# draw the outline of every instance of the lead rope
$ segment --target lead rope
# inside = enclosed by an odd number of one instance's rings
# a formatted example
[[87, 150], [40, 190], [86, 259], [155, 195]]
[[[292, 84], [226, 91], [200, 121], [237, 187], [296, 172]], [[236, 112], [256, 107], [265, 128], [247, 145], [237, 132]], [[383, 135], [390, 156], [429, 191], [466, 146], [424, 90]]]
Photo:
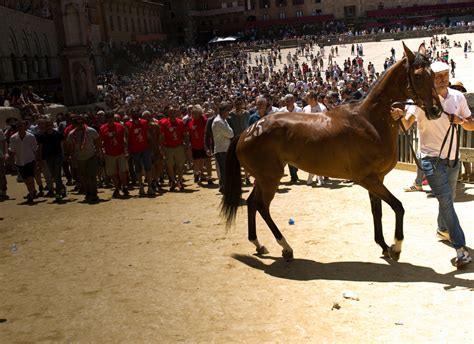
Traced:
[[[440, 159], [441, 159], [441, 155], [449, 135], [451, 133], [449, 146], [447, 155], [448, 163], [448, 167], [452, 168], [456, 167], [459, 160], [459, 133], [458, 126], [453, 123], [454, 115], [443, 111], [448, 117], [449, 115], [450, 125], [444, 138], [441, 146], [440, 151], [435, 164], [432, 168], [436, 169]], [[421, 165], [419, 160], [413, 147], [411, 140], [408, 140], [410, 148], [414, 158], [414, 160], [418, 168], [425, 172], [428, 172]], [[455, 134], [457, 138], [455, 157], [454, 163], [451, 166], [449, 158], [451, 154], [452, 146]], [[414, 102], [406, 101], [404, 102], [396, 102], [392, 103], [392, 107], [403, 105], [416, 105]], [[409, 139], [409, 135], [400, 118], [398, 121], [399, 126], [402, 130], [406, 137]]]
[[[454, 115], [443, 111], [443, 112], [449, 116], [450, 125], [441, 145], [440, 151], [435, 164], [435, 169], [441, 157], [442, 152], [445, 145], [448, 137], [451, 132], [449, 147], [447, 155], [447, 163], [448, 167], [452, 168], [456, 167], [459, 159], [459, 134], [458, 125], [454, 123]], [[450, 157], [454, 138], [455, 134], [457, 139], [456, 146], [455, 157], [454, 161], [452, 165], [450, 163]]]

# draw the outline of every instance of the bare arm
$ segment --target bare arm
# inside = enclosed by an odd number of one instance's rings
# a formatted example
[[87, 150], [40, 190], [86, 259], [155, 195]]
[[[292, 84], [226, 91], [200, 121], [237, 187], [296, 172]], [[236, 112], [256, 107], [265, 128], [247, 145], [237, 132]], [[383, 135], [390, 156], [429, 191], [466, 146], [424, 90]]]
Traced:
[[396, 121], [401, 120], [402, 124], [407, 131], [413, 124], [416, 120], [415, 116], [412, 116], [407, 119], [405, 117], [405, 111], [401, 109], [397, 108], [392, 108], [391, 111], [391, 115], [393, 120]]

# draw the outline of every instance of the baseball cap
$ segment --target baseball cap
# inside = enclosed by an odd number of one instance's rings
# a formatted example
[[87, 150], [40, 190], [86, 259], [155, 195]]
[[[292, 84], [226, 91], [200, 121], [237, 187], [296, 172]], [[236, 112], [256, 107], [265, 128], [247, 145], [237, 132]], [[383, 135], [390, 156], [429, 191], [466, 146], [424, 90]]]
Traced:
[[430, 66], [430, 67], [434, 73], [444, 72], [445, 71], [449, 71], [449, 65], [440, 61], [434, 61]]

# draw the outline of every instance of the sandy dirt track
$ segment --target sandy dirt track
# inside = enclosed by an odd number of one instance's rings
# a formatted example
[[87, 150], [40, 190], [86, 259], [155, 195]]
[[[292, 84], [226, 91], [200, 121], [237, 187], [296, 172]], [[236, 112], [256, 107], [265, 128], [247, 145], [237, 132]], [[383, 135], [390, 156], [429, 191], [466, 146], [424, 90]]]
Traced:
[[[56, 342], [119, 342], [136, 343], [211, 342], [222, 343], [293, 342], [472, 342], [474, 338], [473, 314], [474, 264], [462, 272], [456, 272], [449, 262], [455, 251], [435, 238], [437, 202], [422, 193], [403, 193], [402, 188], [412, 181], [415, 173], [395, 170], [387, 176], [386, 184], [403, 203], [406, 208], [404, 249], [399, 264], [381, 259], [381, 249], [374, 243], [371, 212], [366, 191], [357, 186], [348, 187], [335, 182], [329, 187], [317, 188], [282, 185], [272, 205], [274, 218], [295, 251], [295, 261], [288, 263], [281, 259], [281, 250], [259, 217], [257, 222], [259, 238], [271, 251], [266, 257], [255, 257], [253, 245], [246, 240], [246, 211], [239, 212], [237, 225], [227, 233], [217, 210], [220, 199], [215, 190], [188, 186], [187, 193], [168, 193], [153, 199], [110, 200], [109, 190], [99, 195], [107, 201], [93, 206], [79, 203], [79, 196], [71, 195], [72, 201], [58, 206], [47, 200], [33, 206], [19, 205], [25, 187], [9, 179], [10, 194], [14, 199], [0, 204], [0, 320], [0, 343]], [[459, 184], [457, 210], [469, 244], [474, 240], [474, 184]], [[391, 209], [384, 205], [385, 236], [388, 242], [392, 241], [394, 217]], [[343, 291], [353, 291], [360, 301], [343, 298]], [[15, 242], [19, 250], [13, 254], [8, 248]], [[288, 226], [289, 217], [295, 218], [295, 225]], [[331, 309], [336, 302], [341, 308]]]

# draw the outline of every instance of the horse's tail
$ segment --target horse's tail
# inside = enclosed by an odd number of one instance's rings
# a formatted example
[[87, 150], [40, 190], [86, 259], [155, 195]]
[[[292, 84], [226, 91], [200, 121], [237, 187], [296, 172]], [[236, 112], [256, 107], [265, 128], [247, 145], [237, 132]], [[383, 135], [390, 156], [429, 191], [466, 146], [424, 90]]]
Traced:
[[221, 204], [221, 214], [226, 220], [226, 226], [230, 227], [235, 220], [238, 208], [241, 204], [242, 189], [242, 185], [240, 163], [237, 156], [237, 146], [239, 139], [239, 135], [232, 140], [226, 155], [226, 159], [224, 183], [224, 189], [223, 198]]

